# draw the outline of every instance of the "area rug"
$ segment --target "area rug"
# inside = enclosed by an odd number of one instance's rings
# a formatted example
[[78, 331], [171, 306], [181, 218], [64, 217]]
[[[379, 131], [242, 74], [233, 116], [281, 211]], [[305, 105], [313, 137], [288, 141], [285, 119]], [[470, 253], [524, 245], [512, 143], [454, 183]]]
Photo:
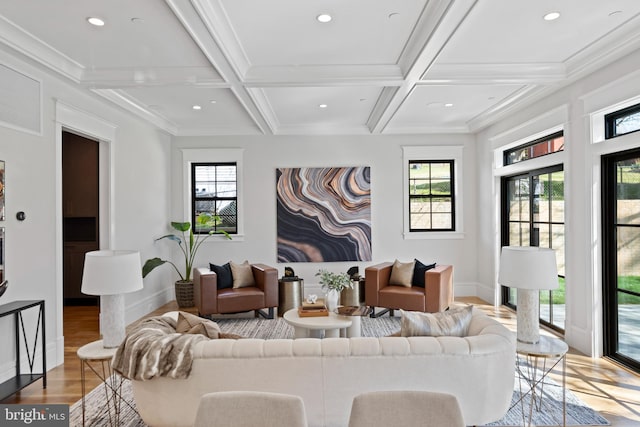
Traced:
[[[562, 385], [547, 377], [544, 382], [542, 405], [539, 411], [535, 405], [531, 413], [531, 426], [562, 426], [562, 410], [563, 406]], [[522, 391], [525, 395], [521, 400], [520, 379], [516, 370], [516, 375], [510, 409], [503, 418], [485, 426], [518, 426], [529, 425], [530, 403], [531, 405], [530, 395], [525, 393], [528, 389], [523, 380]], [[591, 426], [610, 425], [610, 422], [583, 402], [567, 388], [565, 397], [566, 403], [566, 426]]]
[[[269, 321], [253, 318], [240, 318], [236, 319], [215, 319], [223, 331], [251, 338], [273, 339], [293, 337], [293, 328], [280, 318]], [[541, 426], [562, 425], [562, 387], [553, 381], [545, 381], [544, 407], [542, 411], [533, 411], [532, 425]], [[574, 395], [571, 391], [567, 390], [566, 399], [567, 425], [584, 425], [588, 426], [611, 425], [608, 421]], [[110, 425], [109, 417], [104, 411], [105, 394], [103, 386], [99, 386], [86, 395], [86, 426], [95, 427], [105, 427]], [[376, 318], [362, 317], [362, 336], [374, 337], [390, 335], [400, 330], [400, 317], [382, 317]], [[130, 383], [125, 380], [120, 394], [126, 403], [121, 405], [120, 427], [146, 427], [135, 411], [135, 406]], [[521, 426], [523, 422], [521, 406], [518, 402], [520, 395], [517, 375], [516, 378], [511, 408], [503, 419], [486, 425], [490, 426]], [[70, 407], [70, 426], [82, 426], [82, 411], [81, 400]], [[528, 416], [528, 396], [525, 400], [525, 412]]]

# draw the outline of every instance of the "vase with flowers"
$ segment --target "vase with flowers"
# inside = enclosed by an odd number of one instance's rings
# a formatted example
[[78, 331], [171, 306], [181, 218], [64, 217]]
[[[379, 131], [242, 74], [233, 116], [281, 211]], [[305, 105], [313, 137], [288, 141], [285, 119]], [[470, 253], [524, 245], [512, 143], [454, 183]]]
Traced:
[[346, 288], [352, 288], [353, 285], [351, 281], [350, 276], [346, 273], [335, 273], [322, 269], [315, 275], [320, 277], [320, 282], [322, 289], [326, 294], [326, 301], [327, 310], [332, 312], [336, 310], [339, 303], [340, 292]]

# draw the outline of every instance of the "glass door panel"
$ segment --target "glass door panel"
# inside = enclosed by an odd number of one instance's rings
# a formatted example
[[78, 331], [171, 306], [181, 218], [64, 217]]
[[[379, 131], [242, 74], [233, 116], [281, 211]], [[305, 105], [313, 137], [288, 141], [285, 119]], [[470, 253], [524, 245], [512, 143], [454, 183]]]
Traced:
[[[533, 171], [523, 175], [503, 178], [503, 218], [507, 219], [503, 227], [502, 244], [513, 246], [537, 246], [555, 249], [559, 273], [559, 289], [540, 292], [540, 321], [553, 328], [563, 332], [565, 319], [564, 242], [564, 173], [561, 166]], [[504, 288], [503, 295], [503, 303], [516, 309], [516, 289]]]
[[603, 158], [603, 228], [604, 250], [603, 269], [604, 273], [603, 286], [605, 321], [605, 354], [640, 372], [640, 285], [640, 150], [633, 151], [614, 154]]

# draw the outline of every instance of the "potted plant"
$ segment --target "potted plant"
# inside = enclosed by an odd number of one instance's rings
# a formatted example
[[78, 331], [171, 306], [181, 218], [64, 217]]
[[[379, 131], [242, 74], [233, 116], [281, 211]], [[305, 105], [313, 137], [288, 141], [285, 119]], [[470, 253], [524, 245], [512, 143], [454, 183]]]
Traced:
[[326, 303], [328, 311], [334, 311], [338, 306], [340, 293], [344, 289], [353, 287], [350, 277], [347, 273], [335, 273], [322, 269], [315, 275], [320, 277], [320, 284], [322, 285], [322, 289], [326, 292]]
[[[171, 261], [162, 259], [158, 257], [146, 260], [142, 270], [143, 279], [157, 267], [166, 263], [171, 264], [181, 279], [175, 282], [176, 300], [179, 307], [193, 307], [193, 282], [191, 277], [194, 260], [197, 252], [203, 242], [213, 234], [224, 234], [227, 239], [231, 239], [231, 237], [225, 230], [217, 231], [211, 231], [205, 235], [198, 234], [194, 235], [192, 226], [190, 222], [170, 222], [173, 228], [181, 233], [181, 235], [170, 234], [157, 238], [156, 241], [164, 239], [168, 239], [177, 243], [184, 256], [184, 270], [182, 270], [175, 264]], [[213, 215], [206, 213], [201, 213], [196, 218], [196, 224], [200, 226], [211, 227], [219, 224], [220, 219], [217, 215]]]

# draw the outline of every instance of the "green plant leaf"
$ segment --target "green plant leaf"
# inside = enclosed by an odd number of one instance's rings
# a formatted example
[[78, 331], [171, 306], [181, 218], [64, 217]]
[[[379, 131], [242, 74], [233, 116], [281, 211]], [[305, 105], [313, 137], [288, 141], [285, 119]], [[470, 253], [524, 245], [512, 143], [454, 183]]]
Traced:
[[167, 261], [161, 259], [157, 257], [156, 257], [146, 261], [142, 269], [142, 274], [143, 278], [147, 276], [151, 271], [157, 267], [166, 263]]
[[163, 239], [169, 239], [179, 244], [180, 245], [182, 244], [182, 240], [179, 237], [172, 234], [168, 234], [170, 235], [167, 235], [157, 238], [156, 241]]
[[191, 226], [190, 222], [171, 222], [171, 226], [175, 229], [179, 231], [184, 232], [188, 231], [191, 227]]

